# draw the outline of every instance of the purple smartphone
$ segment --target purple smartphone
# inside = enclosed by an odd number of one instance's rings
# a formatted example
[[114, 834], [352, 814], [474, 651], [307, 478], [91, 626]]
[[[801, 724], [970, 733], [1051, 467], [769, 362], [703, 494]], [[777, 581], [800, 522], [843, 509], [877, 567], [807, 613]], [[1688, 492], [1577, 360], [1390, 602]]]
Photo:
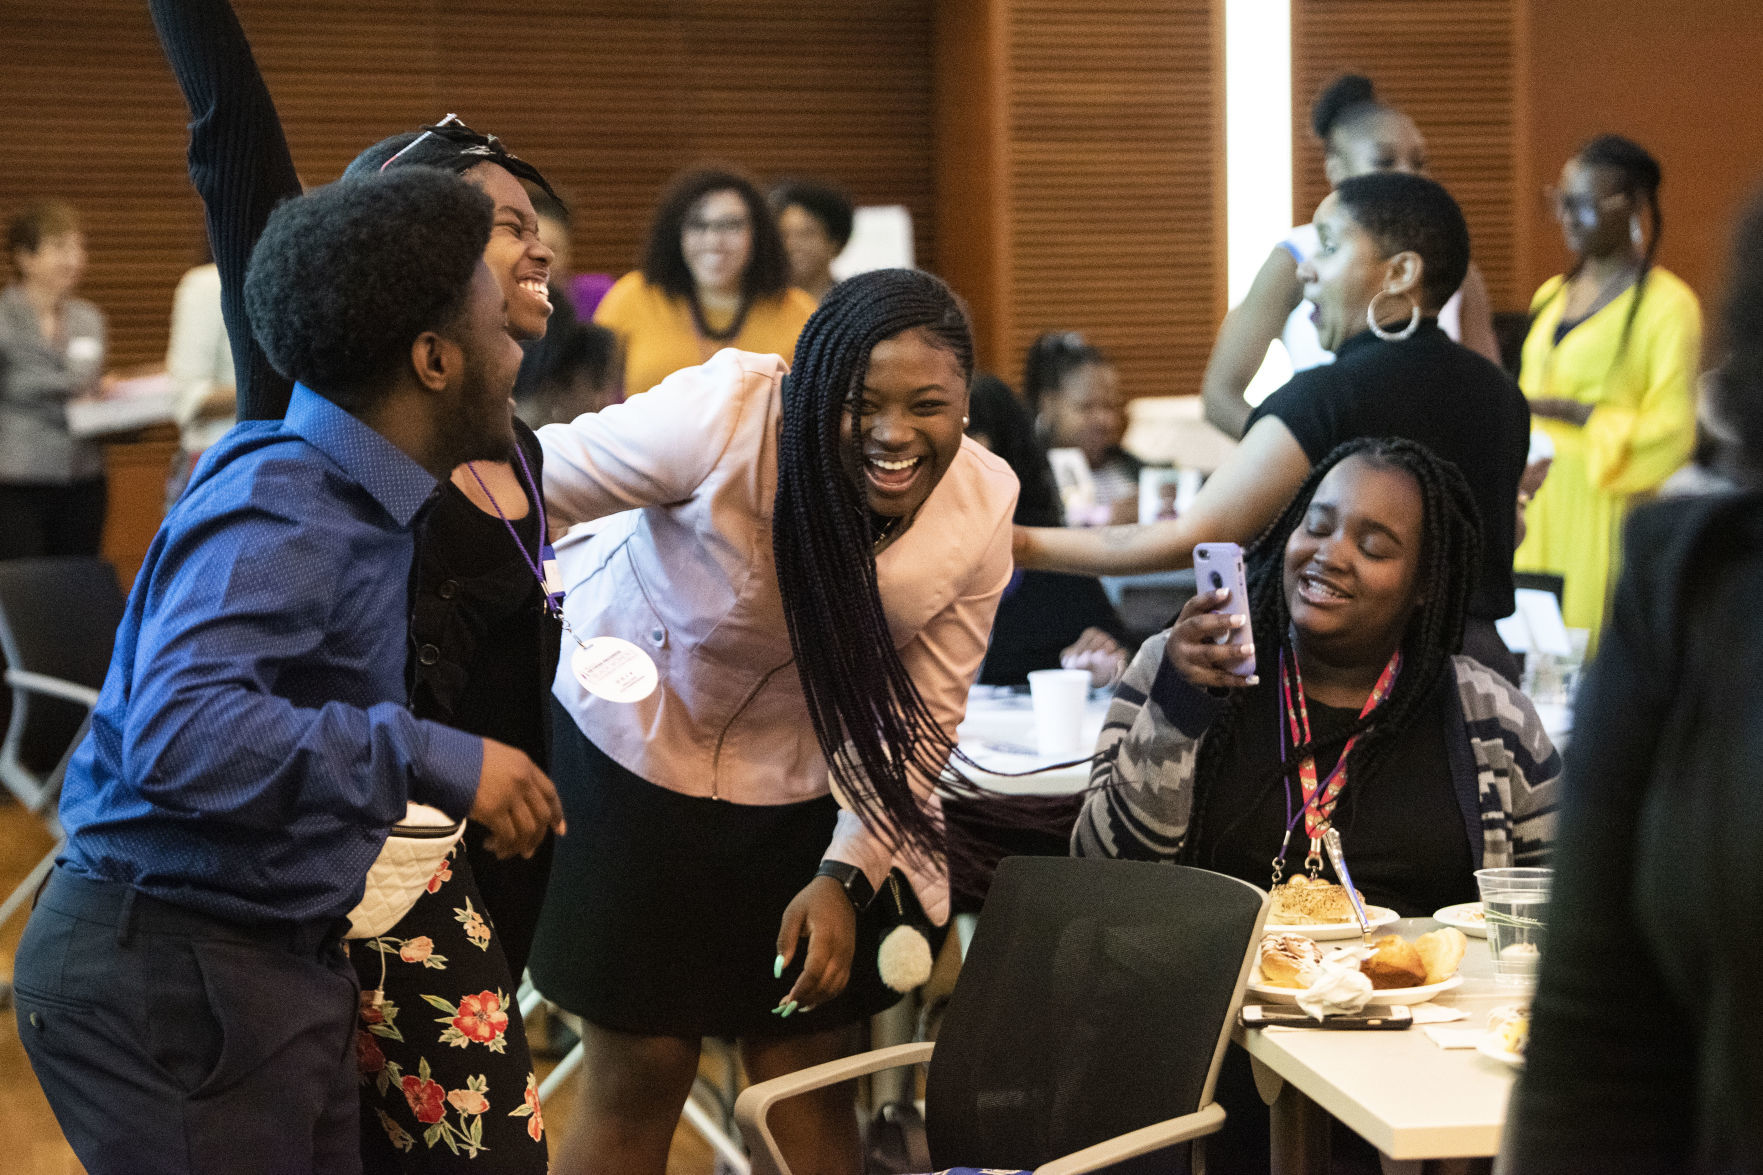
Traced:
[[[1229, 598], [1215, 611], [1242, 615], [1244, 624], [1218, 639], [1217, 643], [1247, 646], [1252, 644], [1249, 618], [1250, 614], [1242, 550], [1238, 544], [1229, 542], [1201, 543], [1194, 548], [1193, 559], [1198, 592], [1205, 593], [1227, 588], [1230, 593]], [[1253, 656], [1247, 656], [1230, 670], [1245, 678], [1254, 675], [1256, 668]]]

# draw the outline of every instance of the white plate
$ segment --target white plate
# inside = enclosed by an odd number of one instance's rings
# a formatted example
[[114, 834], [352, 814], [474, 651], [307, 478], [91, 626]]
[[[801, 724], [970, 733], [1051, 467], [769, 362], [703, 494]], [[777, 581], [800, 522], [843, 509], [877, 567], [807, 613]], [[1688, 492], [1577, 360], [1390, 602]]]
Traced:
[[[1459, 974], [1435, 984], [1404, 988], [1383, 989], [1374, 991], [1369, 1002], [1375, 1005], [1408, 1005], [1424, 1003], [1436, 996], [1463, 984], [1463, 977]], [[1251, 972], [1248, 990], [1262, 1002], [1291, 1005], [1296, 1003], [1300, 989], [1264, 985], [1258, 964]]]
[[1515, 1069], [1522, 1069], [1524, 1065], [1524, 1054], [1508, 1051], [1499, 1047], [1491, 1032], [1488, 1037], [1476, 1045], [1476, 1051], [1485, 1056], [1505, 1064]]
[[1445, 907], [1435, 912], [1432, 916], [1438, 922], [1458, 929], [1468, 936], [1486, 939], [1487, 931], [1482, 904], [1478, 902], [1468, 902]]
[[[1326, 941], [1351, 938], [1360, 935], [1361, 928], [1355, 919], [1344, 923], [1311, 924], [1305, 925], [1276, 925], [1270, 922], [1264, 928], [1265, 933], [1298, 933], [1319, 941]], [[1374, 930], [1399, 920], [1400, 914], [1388, 908], [1375, 906], [1366, 906], [1366, 913]]]

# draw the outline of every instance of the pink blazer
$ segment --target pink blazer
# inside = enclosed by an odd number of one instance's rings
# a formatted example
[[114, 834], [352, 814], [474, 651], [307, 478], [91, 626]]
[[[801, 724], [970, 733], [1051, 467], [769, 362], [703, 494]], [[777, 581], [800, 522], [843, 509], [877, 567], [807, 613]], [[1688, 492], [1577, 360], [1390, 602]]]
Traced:
[[[644, 779], [677, 792], [747, 804], [787, 804], [827, 794], [829, 777], [803, 698], [782, 611], [773, 558], [772, 517], [776, 492], [782, 358], [726, 349], [701, 366], [676, 372], [644, 396], [541, 430], [546, 508], [557, 527], [627, 511], [563, 556], [567, 620], [579, 636], [618, 635], [644, 648], [658, 663], [660, 687], [635, 705], [607, 702], [585, 692], [571, 672], [567, 637], [554, 691], [586, 735], [610, 757]], [[936, 719], [952, 736], [986, 650], [995, 610], [1012, 571], [1010, 534], [1018, 481], [1005, 463], [971, 440], [967, 441], [910, 526], [876, 558], [880, 593], [897, 650]], [[940, 923], [948, 916], [946, 871], [915, 869], [848, 811], [842, 811], [826, 857], [860, 866], [878, 887], [893, 863], [905, 870], [928, 913]]]

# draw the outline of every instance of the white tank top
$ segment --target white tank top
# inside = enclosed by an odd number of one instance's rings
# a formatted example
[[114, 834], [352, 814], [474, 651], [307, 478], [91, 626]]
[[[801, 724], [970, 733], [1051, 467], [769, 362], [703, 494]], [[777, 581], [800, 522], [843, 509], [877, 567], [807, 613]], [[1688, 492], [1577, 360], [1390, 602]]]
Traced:
[[[1290, 358], [1293, 372], [1333, 362], [1335, 356], [1321, 346], [1311, 314], [1314, 308], [1310, 301], [1303, 299], [1287, 319], [1281, 337]], [[1299, 265], [1313, 256], [1319, 247], [1319, 235], [1313, 223], [1295, 227], [1281, 244]], [[1443, 307], [1438, 317], [1439, 325], [1453, 340], [1460, 341], [1461, 329], [1461, 293], [1460, 289]]]

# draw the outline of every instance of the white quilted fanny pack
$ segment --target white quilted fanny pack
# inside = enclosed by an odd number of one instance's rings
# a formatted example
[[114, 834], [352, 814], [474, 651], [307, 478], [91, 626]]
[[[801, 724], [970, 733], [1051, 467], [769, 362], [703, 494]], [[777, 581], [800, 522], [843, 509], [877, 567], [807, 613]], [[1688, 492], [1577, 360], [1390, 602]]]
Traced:
[[364, 896], [348, 916], [347, 939], [375, 938], [388, 932], [409, 912], [463, 833], [465, 821], [455, 821], [437, 808], [411, 802], [403, 819], [392, 827], [381, 851], [367, 873]]

